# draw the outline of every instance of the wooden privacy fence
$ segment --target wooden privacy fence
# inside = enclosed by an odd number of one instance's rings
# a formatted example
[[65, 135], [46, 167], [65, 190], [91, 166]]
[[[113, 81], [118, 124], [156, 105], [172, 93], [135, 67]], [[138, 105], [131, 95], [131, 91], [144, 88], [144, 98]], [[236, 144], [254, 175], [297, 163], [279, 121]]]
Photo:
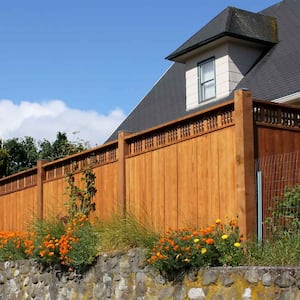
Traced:
[[96, 213], [99, 218], [108, 218], [114, 213], [130, 212], [140, 220], [152, 224], [156, 230], [163, 230], [169, 227], [175, 228], [188, 225], [200, 226], [211, 222], [219, 217], [223, 218], [239, 216], [239, 223], [243, 232], [248, 233], [255, 231], [256, 221], [255, 172], [254, 166], [256, 158], [269, 152], [276, 153], [284, 148], [299, 148], [299, 142], [293, 142], [288, 146], [284, 146], [286, 141], [290, 142], [295, 139], [299, 139], [300, 126], [299, 109], [267, 102], [253, 100], [249, 91], [240, 90], [235, 92], [235, 99], [211, 108], [139, 133], [119, 132], [118, 140], [53, 162], [45, 162], [39, 161], [37, 167], [5, 178], [0, 180], [0, 230], [25, 230], [32, 216], [45, 217], [63, 215], [65, 211], [64, 204], [68, 197], [63, 193], [66, 186], [65, 176], [67, 172], [73, 172], [78, 183], [81, 176], [81, 169], [91, 166], [96, 176]]

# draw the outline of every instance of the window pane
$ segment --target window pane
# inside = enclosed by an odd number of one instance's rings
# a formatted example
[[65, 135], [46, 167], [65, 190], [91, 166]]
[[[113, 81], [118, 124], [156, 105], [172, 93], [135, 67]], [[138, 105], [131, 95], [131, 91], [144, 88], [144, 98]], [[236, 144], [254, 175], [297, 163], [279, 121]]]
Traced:
[[201, 83], [206, 82], [206, 81], [214, 79], [214, 68], [213, 61], [209, 61], [201, 65]]
[[215, 97], [215, 87], [214, 80], [208, 82], [203, 84], [202, 87], [202, 100], [204, 100]]

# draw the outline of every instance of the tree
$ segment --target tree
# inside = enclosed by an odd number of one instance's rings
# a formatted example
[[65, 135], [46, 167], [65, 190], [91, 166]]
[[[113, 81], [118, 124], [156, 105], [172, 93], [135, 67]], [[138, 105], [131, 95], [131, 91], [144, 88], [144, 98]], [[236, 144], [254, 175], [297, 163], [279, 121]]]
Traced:
[[80, 152], [86, 149], [86, 143], [78, 142], [72, 142], [68, 140], [67, 135], [66, 133], [62, 132], [58, 132], [56, 138], [56, 139], [52, 144], [47, 140], [44, 139], [43, 141], [39, 143], [39, 158], [42, 159], [54, 160], [57, 159], [70, 155]]
[[36, 162], [38, 158], [38, 154], [34, 139], [28, 136], [24, 138], [16, 138], [10, 139], [4, 142], [3, 147], [7, 152], [9, 156], [8, 162], [7, 175], [9, 175], [26, 169], [31, 168], [36, 165]]
[[9, 175], [35, 166], [38, 159], [45, 159], [50, 161], [83, 151], [87, 148], [88, 143], [78, 142], [70, 142], [65, 132], [58, 132], [55, 141], [52, 143], [45, 139], [37, 142], [31, 137], [27, 136], [23, 138], [13, 138], [3, 142], [0, 146], [0, 175], [1, 177]]
[[0, 177], [4, 177], [7, 174], [8, 168], [9, 159], [9, 155], [6, 149], [3, 148], [2, 142], [0, 139]]

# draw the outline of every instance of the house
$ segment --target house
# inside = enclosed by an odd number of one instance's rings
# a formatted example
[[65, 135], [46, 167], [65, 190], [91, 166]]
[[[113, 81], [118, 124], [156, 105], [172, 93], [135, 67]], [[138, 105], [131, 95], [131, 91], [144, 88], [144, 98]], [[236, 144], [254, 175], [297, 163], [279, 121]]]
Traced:
[[118, 131], [138, 132], [212, 106], [233, 98], [234, 91], [242, 88], [250, 90], [254, 98], [267, 100], [281, 103], [300, 104], [300, 1], [294, 0], [284, 0], [258, 13], [254, 13], [231, 7], [225, 9], [166, 58], [174, 62], [161, 78], [110, 137], [108, 141], [116, 140]]

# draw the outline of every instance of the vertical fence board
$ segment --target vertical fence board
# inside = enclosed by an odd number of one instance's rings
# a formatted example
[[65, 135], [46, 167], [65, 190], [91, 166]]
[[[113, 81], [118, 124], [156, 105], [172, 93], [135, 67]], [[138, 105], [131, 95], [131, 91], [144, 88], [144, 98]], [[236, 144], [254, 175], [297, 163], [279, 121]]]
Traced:
[[210, 150], [208, 147], [208, 139], [209, 141], [208, 135], [205, 135], [197, 139], [197, 162], [198, 194], [198, 217], [197, 226], [206, 226], [208, 221], [207, 218], [209, 212], [209, 208], [207, 204], [209, 200], [208, 193], [208, 168], [211, 166], [207, 163], [208, 161], [208, 154]]
[[197, 150], [197, 145], [196, 140], [192, 139], [179, 144], [178, 145], [178, 211], [178, 220], [179, 226], [197, 226], [197, 220], [198, 218], [197, 213], [198, 209], [197, 204], [197, 184], [198, 180], [197, 171], [197, 162], [196, 158]]
[[238, 208], [236, 196], [235, 191], [236, 182], [235, 171], [236, 173], [235, 165], [235, 161], [236, 157], [235, 150], [234, 130], [231, 126], [231, 128], [227, 128], [222, 131], [222, 135], [218, 139], [219, 147], [218, 145], [219, 153], [218, 151], [219, 158], [218, 162], [219, 168], [219, 206], [220, 208], [219, 217], [223, 219], [227, 216], [230, 218], [235, 218], [238, 214]]
[[165, 214], [165, 185], [164, 181], [165, 177], [165, 148], [164, 148], [157, 151], [153, 152], [152, 163], [153, 176], [152, 177], [152, 189], [153, 187], [152, 196], [152, 201], [153, 205], [152, 216], [154, 226], [157, 230], [162, 231], [165, 229], [165, 222], [164, 218]]
[[173, 228], [178, 228], [178, 215], [179, 211], [178, 204], [178, 182], [179, 178], [178, 173], [178, 149], [177, 145], [173, 145], [169, 147], [169, 150], [166, 156], [165, 163], [166, 176], [165, 177], [165, 196], [166, 200], [165, 219], [165, 227], [166, 229], [170, 227]]
[[218, 153], [219, 151], [218, 146], [219, 148], [218, 141], [218, 134], [221, 132], [214, 132], [209, 135], [208, 142], [208, 146], [209, 148], [207, 164], [209, 164], [208, 169], [208, 179], [207, 183], [208, 189], [208, 198], [207, 204], [208, 208], [207, 215], [207, 222], [210, 222], [220, 215], [219, 192], [219, 172], [222, 172], [219, 169], [219, 157]]

